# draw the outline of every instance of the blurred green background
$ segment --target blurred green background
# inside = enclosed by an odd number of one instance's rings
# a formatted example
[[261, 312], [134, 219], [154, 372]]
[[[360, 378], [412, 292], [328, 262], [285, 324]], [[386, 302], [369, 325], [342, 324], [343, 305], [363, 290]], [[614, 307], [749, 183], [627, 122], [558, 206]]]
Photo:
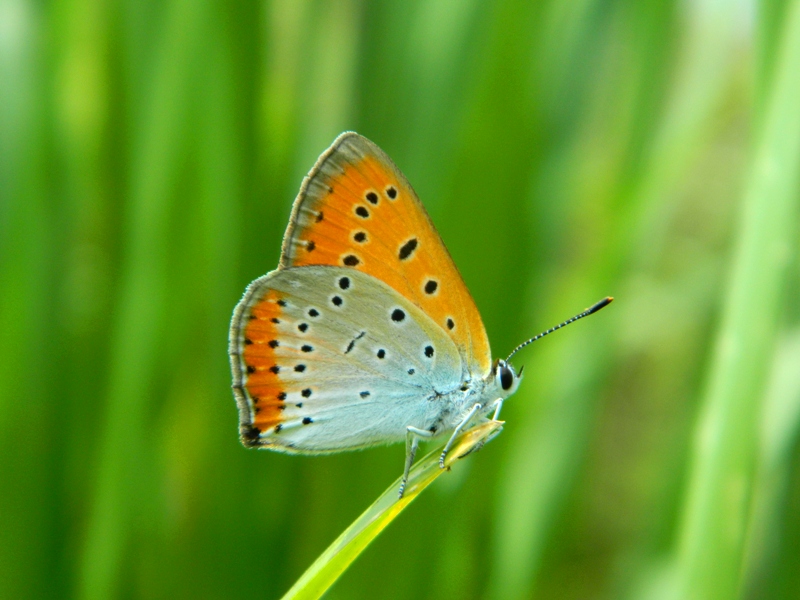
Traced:
[[505, 433], [429, 489], [377, 540], [331, 590], [328, 598], [632, 599], [797, 598], [800, 590], [800, 275], [797, 253], [800, 147], [800, 2], [700, 0], [408, 0], [140, 1], [72, 0], [48, 2], [0, 0], [0, 598], [277, 598], [319, 554], [402, 471], [402, 446], [311, 459], [246, 450], [239, 444], [227, 355], [229, 316], [249, 281], [275, 267], [292, 200], [306, 171], [340, 131], [356, 129], [387, 151], [415, 185], [476, 299], [497, 355], [610, 293], [618, 301], [598, 315], [530, 347], [514, 359], [527, 376], [504, 410]]

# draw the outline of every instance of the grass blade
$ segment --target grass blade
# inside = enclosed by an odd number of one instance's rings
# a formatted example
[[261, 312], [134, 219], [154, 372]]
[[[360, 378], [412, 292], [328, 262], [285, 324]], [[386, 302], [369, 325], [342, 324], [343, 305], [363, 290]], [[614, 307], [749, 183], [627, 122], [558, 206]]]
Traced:
[[748, 512], [750, 508], [759, 430], [758, 422], [769, 362], [772, 357], [786, 271], [792, 248], [798, 193], [797, 163], [800, 158], [800, 114], [797, 110], [797, 99], [800, 94], [800, 1], [787, 6], [787, 17], [767, 99], [764, 125], [760, 132], [745, 196], [731, 279], [703, 406], [697, 428], [690, 485], [685, 503], [677, 568], [676, 598], [735, 598], [739, 590]]
[[136, 137], [131, 143], [132, 167], [131, 189], [126, 200], [129, 204], [126, 256], [121, 266], [121, 279], [115, 328], [111, 335], [108, 375], [108, 402], [101, 437], [94, 496], [87, 521], [85, 539], [77, 580], [77, 597], [88, 600], [113, 597], [118, 586], [126, 548], [130, 540], [143, 491], [141, 474], [146, 471], [147, 446], [144, 440], [154, 396], [149, 391], [157, 370], [157, 354], [161, 341], [158, 328], [159, 317], [165, 311], [169, 232], [170, 188], [180, 168], [180, 157], [184, 151], [186, 105], [190, 97], [191, 66], [197, 57], [196, 45], [201, 39], [202, 13], [183, 0], [174, 0], [167, 9], [163, 47], [159, 50], [160, 62], [152, 79]]
[[[438, 468], [441, 449], [437, 449], [420, 460], [411, 471], [404, 498], [397, 500], [399, 478], [326, 549], [284, 596], [282, 600], [299, 600], [320, 598], [326, 591], [373, 540], [429, 485], [446, 470]], [[501, 430], [503, 422], [491, 421], [470, 429], [460, 437], [444, 463], [449, 468], [457, 460], [478, 448], [493, 434]]]

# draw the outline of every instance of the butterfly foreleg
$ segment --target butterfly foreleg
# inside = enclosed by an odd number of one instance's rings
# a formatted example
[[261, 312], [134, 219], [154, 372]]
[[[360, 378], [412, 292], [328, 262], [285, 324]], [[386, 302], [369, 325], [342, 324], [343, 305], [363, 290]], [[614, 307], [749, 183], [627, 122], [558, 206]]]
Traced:
[[408, 425], [406, 439], [406, 455], [404, 471], [399, 490], [399, 498], [403, 497], [410, 471], [412, 465], [421, 439], [428, 439], [435, 435], [431, 432]]
[[501, 398], [495, 401], [495, 411], [492, 417], [492, 421], [497, 421], [503, 404], [503, 399]]
[[476, 403], [462, 420], [456, 427], [444, 448], [440, 456], [439, 465], [441, 469], [445, 468], [444, 462], [447, 454], [452, 447], [457, 437], [465, 427], [470, 423], [474, 416], [482, 407], [481, 403]]
[[[457, 458], [462, 458], [470, 454], [477, 452], [482, 449], [484, 445], [494, 439], [502, 431], [502, 427], [500, 427], [489, 436], [481, 441], [464, 454]], [[494, 404], [495, 409], [491, 421], [497, 421], [503, 404], [503, 399], [501, 398], [496, 400]]]

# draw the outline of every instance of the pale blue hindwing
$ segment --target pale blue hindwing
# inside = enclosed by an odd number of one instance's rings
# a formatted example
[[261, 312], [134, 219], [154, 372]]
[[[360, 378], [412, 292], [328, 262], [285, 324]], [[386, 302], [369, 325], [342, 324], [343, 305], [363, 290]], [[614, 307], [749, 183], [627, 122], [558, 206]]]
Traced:
[[[261, 441], [273, 449], [304, 453], [333, 452], [405, 440], [407, 426], [439, 432], [453, 429], [462, 408], [454, 405], [453, 393], [461, 387], [465, 366], [454, 343], [441, 328], [417, 307], [378, 279], [354, 269], [328, 266], [308, 266], [273, 271], [251, 284], [242, 301], [244, 311], [260, 300], [269, 288], [282, 292], [286, 303], [277, 329], [280, 345], [275, 352], [276, 361], [284, 358], [287, 364], [304, 363], [305, 370], [282, 369], [280, 376], [288, 392], [283, 427], [262, 434]], [[243, 349], [242, 333], [234, 331], [234, 344]], [[310, 397], [301, 397], [299, 391], [312, 389]], [[312, 345], [313, 351], [301, 352], [303, 345]], [[309, 324], [304, 333], [297, 328], [302, 323]], [[343, 276], [349, 280], [345, 290], [341, 283]], [[319, 316], [310, 316], [312, 308]]]

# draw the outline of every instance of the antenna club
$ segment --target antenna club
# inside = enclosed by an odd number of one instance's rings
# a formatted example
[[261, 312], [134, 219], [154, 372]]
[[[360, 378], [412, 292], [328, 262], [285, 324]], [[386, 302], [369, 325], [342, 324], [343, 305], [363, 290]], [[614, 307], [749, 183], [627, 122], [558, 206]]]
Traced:
[[614, 298], [609, 296], [596, 303], [584, 311], [584, 314], [587, 316], [596, 312], [613, 302]]

